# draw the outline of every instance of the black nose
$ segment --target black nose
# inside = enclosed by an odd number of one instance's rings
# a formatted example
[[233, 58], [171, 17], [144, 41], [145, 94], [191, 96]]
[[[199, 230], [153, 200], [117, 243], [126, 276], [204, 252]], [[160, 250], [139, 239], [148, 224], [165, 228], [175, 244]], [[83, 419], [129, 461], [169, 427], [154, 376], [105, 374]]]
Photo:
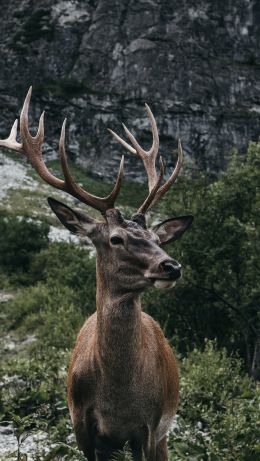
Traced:
[[179, 263], [170, 261], [165, 261], [160, 264], [160, 265], [164, 272], [167, 273], [167, 274], [171, 280], [176, 280], [181, 277], [181, 266]]

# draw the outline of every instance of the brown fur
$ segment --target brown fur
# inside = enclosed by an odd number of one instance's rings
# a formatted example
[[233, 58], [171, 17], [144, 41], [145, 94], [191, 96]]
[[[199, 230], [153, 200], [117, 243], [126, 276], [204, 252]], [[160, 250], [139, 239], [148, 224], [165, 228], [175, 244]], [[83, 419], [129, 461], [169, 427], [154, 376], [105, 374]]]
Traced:
[[[157, 283], [171, 287], [180, 275], [180, 265], [166, 254], [160, 246], [160, 240], [156, 232], [146, 229], [145, 223], [141, 225], [137, 222], [124, 220], [119, 211], [115, 209], [106, 212], [107, 223], [97, 223], [56, 201], [52, 201], [52, 207], [60, 219], [71, 228], [91, 238], [97, 249], [97, 275], [96, 312], [84, 324], [77, 338], [68, 373], [68, 403], [78, 445], [89, 461], [109, 461], [118, 449], [122, 449], [125, 443], [129, 442], [135, 461], [141, 461], [143, 451], [148, 461], [167, 461], [166, 435], [171, 425], [178, 403], [179, 382], [177, 365], [173, 353], [158, 324], [148, 315], [141, 311], [140, 294], [144, 289]], [[187, 218], [180, 218], [170, 226], [166, 225], [170, 230], [169, 238], [173, 239], [173, 233], [187, 228]], [[163, 223], [163, 228], [156, 226], [166, 240], [168, 232]]]
[[[79, 446], [87, 456], [92, 425], [96, 425], [98, 432], [118, 441], [118, 446], [123, 443], [134, 438], [135, 432], [145, 427], [143, 445], [147, 459], [158, 459], [150, 456], [152, 448], [148, 435], [155, 437], [156, 447], [161, 441], [170, 427], [178, 402], [178, 372], [176, 362], [171, 349], [166, 341], [158, 324], [147, 314], [139, 312], [139, 307], [134, 314], [140, 321], [140, 334], [133, 340], [138, 345], [132, 359], [127, 351], [128, 340], [128, 334], [121, 335], [124, 330], [124, 315], [113, 327], [114, 342], [113, 347], [118, 349], [116, 356], [111, 355], [110, 349], [100, 350], [97, 343], [98, 329], [96, 312], [87, 320], [79, 333], [69, 369], [68, 378], [68, 400]], [[81, 439], [82, 426], [89, 427], [85, 436]], [[118, 342], [119, 336], [125, 339], [123, 345]], [[126, 309], [136, 308], [128, 305]], [[104, 333], [104, 348], [105, 346], [105, 330]], [[127, 306], [121, 306], [123, 310]]]

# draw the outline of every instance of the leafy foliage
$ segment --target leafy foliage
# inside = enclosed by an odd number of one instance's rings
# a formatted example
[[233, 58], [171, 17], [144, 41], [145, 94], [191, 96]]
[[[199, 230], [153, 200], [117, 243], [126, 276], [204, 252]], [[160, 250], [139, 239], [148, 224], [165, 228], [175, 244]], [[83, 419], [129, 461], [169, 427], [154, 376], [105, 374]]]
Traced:
[[95, 260], [89, 257], [89, 251], [83, 246], [76, 246], [75, 244], [63, 242], [54, 243], [34, 256], [30, 269], [31, 277], [34, 277], [34, 281], [41, 281], [48, 286], [56, 285], [58, 288], [66, 287], [71, 290], [74, 302], [78, 304], [85, 315], [91, 313], [95, 310]]
[[195, 350], [182, 360], [181, 367], [181, 402], [177, 424], [170, 438], [171, 454], [171, 461], [182, 459], [189, 460], [237, 461], [253, 461], [258, 459], [260, 454], [260, 430], [259, 419], [260, 387], [252, 380], [242, 373], [241, 360], [235, 357], [229, 357], [226, 350], [217, 350], [213, 342], [206, 342], [204, 351]]
[[1, 256], [0, 263], [0, 267], [1, 271], [6, 272], [11, 276], [12, 280], [17, 280], [23, 284], [24, 279], [23, 274], [28, 270], [33, 254], [39, 251], [43, 248], [47, 247], [49, 227], [46, 223], [39, 222], [34, 219], [27, 220], [22, 218], [20, 219], [14, 217], [5, 212], [0, 210], [0, 252]]

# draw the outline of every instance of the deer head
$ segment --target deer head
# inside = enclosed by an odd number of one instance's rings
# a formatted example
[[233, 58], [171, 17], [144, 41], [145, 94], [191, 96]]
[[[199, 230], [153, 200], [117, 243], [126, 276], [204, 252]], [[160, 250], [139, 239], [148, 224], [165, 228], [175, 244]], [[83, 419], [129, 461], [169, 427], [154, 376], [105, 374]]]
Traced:
[[166, 254], [162, 247], [180, 237], [192, 223], [193, 217], [189, 215], [166, 220], [151, 229], [147, 229], [146, 218], [146, 213], [168, 190], [175, 181], [181, 168], [183, 156], [180, 141], [178, 145], [178, 161], [172, 174], [166, 182], [162, 184], [164, 169], [163, 161], [160, 156], [160, 174], [156, 173], [156, 159], [159, 147], [159, 140], [157, 126], [151, 110], [146, 103], [146, 109], [151, 123], [153, 139], [152, 148], [147, 151], [141, 148], [137, 141], [127, 128], [123, 125], [132, 145], [129, 144], [111, 130], [112, 135], [129, 151], [142, 159], [148, 176], [149, 194], [134, 216], [130, 219], [126, 219], [114, 205], [120, 189], [123, 172], [124, 157], [122, 157], [116, 182], [112, 192], [105, 198], [95, 196], [86, 191], [75, 182], [69, 170], [65, 152], [65, 120], [62, 127], [59, 145], [59, 153], [64, 177], [64, 181], [56, 177], [47, 169], [42, 157], [42, 147], [44, 140], [44, 112], [41, 116], [36, 136], [31, 136], [28, 126], [28, 113], [31, 95], [31, 87], [24, 102], [20, 118], [20, 129], [21, 143], [17, 142], [17, 119], [8, 138], [0, 141], [0, 145], [24, 154], [43, 180], [54, 187], [64, 191], [86, 204], [100, 212], [103, 218], [101, 223], [79, 210], [73, 210], [66, 205], [51, 198], [48, 199], [49, 205], [62, 223], [66, 227], [72, 232], [90, 238], [97, 249], [97, 256], [100, 266], [105, 267], [104, 278], [114, 276], [118, 289], [126, 291], [137, 291], [153, 285], [158, 288], [172, 288], [181, 275], [181, 265]]
[[170, 288], [174, 286], [177, 280], [181, 275], [181, 267], [179, 263], [167, 255], [161, 246], [180, 237], [192, 222], [192, 216], [186, 216], [166, 221], [152, 229], [147, 229], [144, 215], [133, 216], [131, 220], [125, 219], [117, 208], [109, 209], [105, 213], [106, 222], [98, 222], [77, 210], [73, 210], [67, 206], [49, 197], [49, 204], [64, 226], [74, 233], [89, 237], [97, 249], [97, 256], [101, 264], [106, 268], [106, 272], [115, 279], [118, 289], [133, 292], [153, 285], [158, 288]]

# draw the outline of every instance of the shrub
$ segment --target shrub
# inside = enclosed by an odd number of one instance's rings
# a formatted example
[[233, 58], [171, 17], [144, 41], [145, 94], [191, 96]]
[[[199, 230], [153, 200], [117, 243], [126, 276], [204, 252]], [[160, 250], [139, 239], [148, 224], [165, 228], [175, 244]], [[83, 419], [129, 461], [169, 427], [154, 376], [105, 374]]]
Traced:
[[48, 245], [48, 239], [49, 225], [45, 222], [41, 222], [32, 219], [28, 220], [24, 218], [16, 218], [4, 211], [0, 211], [0, 270], [12, 276], [13, 280], [23, 283], [28, 283], [26, 273], [30, 265], [33, 255]]
[[55, 284], [47, 285], [43, 283], [39, 283], [34, 286], [23, 289], [17, 297], [7, 306], [8, 310], [8, 320], [5, 321], [6, 328], [19, 330], [19, 332], [25, 334], [32, 333], [36, 335], [38, 339], [36, 346], [37, 347], [43, 343], [45, 348], [54, 347], [62, 349], [70, 348], [75, 340], [76, 334], [84, 321], [84, 317], [80, 308], [75, 302], [73, 289], [66, 286], [62, 286]]
[[25, 357], [15, 357], [6, 362], [1, 370], [3, 383], [1, 395], [2, 418], [7, 419], [10, 412], [17, 414], [22, 417], [32, 413], [37, 413], [38, 417], [43, 422], [37, 426], [46, 428], [46, 420], [53, 423], [61, 417], [68, 416], [68, 412], [66, 402], [66, 371], [69, 354], [54, 348], [44, 348], [38, 347], [38, 350], [33, 350], [30, 354]]
[[[89, 257], [89, 253], [87, 249], [82, 246], [76, 245], [72, 243], [62, 242], [57, 242], [50, 245], [34, 256], [30, 269], [31, 277], [36, 281], [41, 281], [50, 286], [54, 284], [58, 287], [68, 287], [73, 293], [73, 299], [76, 305], [80, 307], [85, 315], [88, 315], [95, 310], [95, 260]], [[55, 304], [55, 299], [52, 300]]]
[[187, 356], [181, 363], [181, 394], [179, 414], [177, 421], [177, 426], [170, 438], [171, 456], [172, 461], [183, 459], [187, 460], [218, 461], [253, 461], [259, 459], [260, 451], [259, 441], [260, 437], [259, 416], [260, 388], [255, 382], [241, 373], [241, 360], [235, 357], [228, 357], [226, 349], [218, 350], [213, 342], [206, 342], [205, 351], [200, 351], [196, 349]]

